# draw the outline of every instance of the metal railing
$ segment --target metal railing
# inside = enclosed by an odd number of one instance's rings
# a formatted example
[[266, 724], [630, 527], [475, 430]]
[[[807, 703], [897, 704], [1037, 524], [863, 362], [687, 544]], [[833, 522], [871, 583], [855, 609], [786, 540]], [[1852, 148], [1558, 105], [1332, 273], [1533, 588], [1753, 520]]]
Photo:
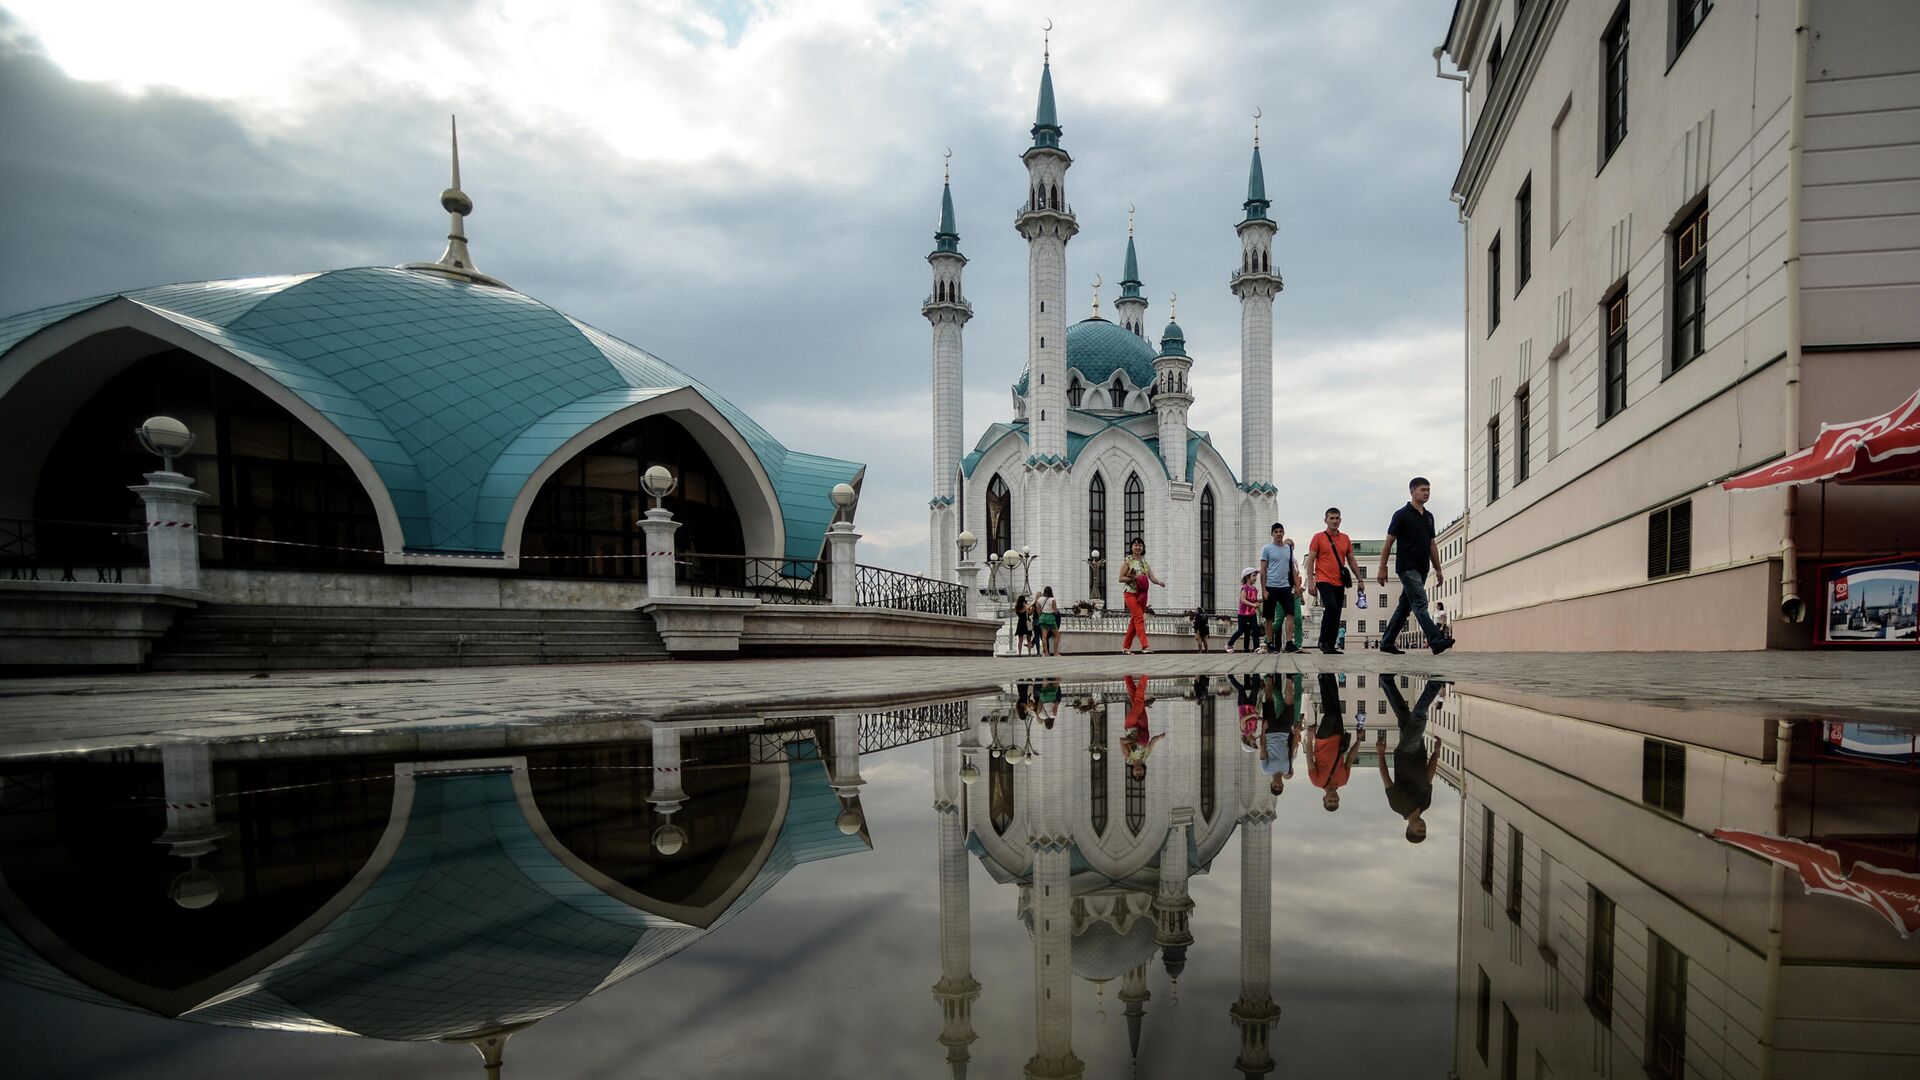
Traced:
[[857, 565], [855, 587], [855, 606], [877, 607], [916, 612], [949, 615], [964, 615], [966, 609], [964, 588], [957, 584], [877, 567]]
[[0, 564], [10, 580], [110, 584], [124, 583], [124, 567], [147, 565], [144, 530], [135, 524], [36, 519], [0, 518]]
[[676, 556], [676, 575], [686, 586], [689, 595], [754, 598], [768, 604], [785, 605], [825, 604], [830, 602], [828, 565], [821, 560], [777, 557], [681, 553]]
[[[966, 701], [954, 700], [857, 715], [860, 751], [864, 756], [963, 731], [967, 726]], [[768, 728], [756, 733], [751, 745], [752, 764], [782, 763], [791, 760], [823, 760], [829, 755], [832, 716], [809, 716], [771, 722]], [[814, 744], [810, 750], [796, 756], [787, 748], [791, 742], [812, 737]]]

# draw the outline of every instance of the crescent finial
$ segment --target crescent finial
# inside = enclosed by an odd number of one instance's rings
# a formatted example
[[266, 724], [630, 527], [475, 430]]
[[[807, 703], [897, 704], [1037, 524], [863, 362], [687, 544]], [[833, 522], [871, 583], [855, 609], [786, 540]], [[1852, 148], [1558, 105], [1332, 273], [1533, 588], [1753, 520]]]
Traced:
[[1046, 18], [1043, 25], [1043, 30], [1050, 33], [1053, 26], [1050, 18]]
[[951, 147], [946, 147], [944, 153], [944, 157], [949, 160], [952, 158], [953, 154]]
[[1254, 146], [1257, 148], [1259, 144], [1259, 133], [1260, 121], [1263, 115], [1262, 110], [1258, 105], [1253, 112], [1254, 126]]
[[1093, 288], [1098, 289], [1103, 286], [1103, 276], [1097, 273], [1092, 285]]
[[1172, 292], [1169, 297], [1170, 309], [1170, 320], [1177, 319], [1177, 292]]

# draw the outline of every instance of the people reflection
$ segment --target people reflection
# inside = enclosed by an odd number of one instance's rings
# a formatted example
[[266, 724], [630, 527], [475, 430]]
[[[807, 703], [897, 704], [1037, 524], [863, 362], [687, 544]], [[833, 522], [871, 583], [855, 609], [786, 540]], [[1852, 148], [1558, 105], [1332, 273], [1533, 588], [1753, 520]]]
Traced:
[[1410, 711], [1394, 676], [1382, 675], [1381, 686], [1399, 729], [1398, 741], [1393, 750], [1393, 768], [1390, 776], [1385, 749], [1386, 731], [1380, 730], [1376, 737], [1378, 767], [1389, 806], [1407, 822], [1406, 839], [1413, 844], [1426, 840], [1428, 827], [1422, 816], [1432, 803], [1433, 780], [1439, 764], [1441, 749], [1440, 741], [1435, 739], [1430, 753], [1426, 750], [1425, 735], [1431, 707], [1445, 683], [1429, 679]]
[[1300, 676], [1297, 672], [1284, 675], [1270, 674], [1265, 678], [1261, 698], [1263, 729], [1259, 747], [1261, 771], [1269, 777], [1268, 788], [1275, 797], [1283, 793], [1286, 781], [1294, 775], [1294, 760], [1302, 730], [1299, 710]]
[[1138, 780], [1146, 777], [1146, 762], [1156, 745], [1165, 739], [1165, 733], [1154, 735], [1150, 733], [1146, 694], [1148, 677], [1130, 675], [1124, 677], [1128, 695], [1128, 713], [1124, 722], [1122, 746], [1124, 759], [1131, 775]]
[[1360, 748], [1346, 727], [1339, 692], [1339, 681], [1334, 674], [1322, 672], [1318, 679], [1318, 692], [1321, 717], [1317, 727], [1307, 733], [1306, 746], [1309, 759], [1309, 779], [1313, 785], [1323, 790], [1322, 805], [1329, 812], [1338, 811], [1341, 803], [1339, 790], [1350, 778], [1352, 764]]

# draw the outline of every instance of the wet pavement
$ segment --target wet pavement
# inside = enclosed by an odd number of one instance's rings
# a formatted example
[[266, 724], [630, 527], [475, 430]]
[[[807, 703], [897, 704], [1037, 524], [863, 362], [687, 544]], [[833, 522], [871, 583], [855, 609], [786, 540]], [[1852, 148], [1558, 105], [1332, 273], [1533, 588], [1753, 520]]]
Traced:
[[[798, 686], [791, 663], [294, 676], [8, 683], [9, 746], [0, 770], [0, 1014], [12, 1074], [55, 1077], [382, 1076], [843, 1076], [1890, 1076], [1920, 1073], [1920, 929], [1920, 731], [1889, 708], [1895, 669], [1866, 664], [1838, 710], [1798, 701], [1829, 679], [1790, 660], [1595, 658], [1570, 677], [1494, 680], [1493, 664], [1451, 656], [1384, 675], [1361, 654], [1336, 671], [1278, 656], [832, 662], [836, 683]], [[1721, 687], [1768, 678], [1783, 694], [1742, 704]], [[1584, 692], [1609, 663], [1644, 677], [1604, 692]], [[646, 686], [669, 676], [712, 679], [650, 701]]]

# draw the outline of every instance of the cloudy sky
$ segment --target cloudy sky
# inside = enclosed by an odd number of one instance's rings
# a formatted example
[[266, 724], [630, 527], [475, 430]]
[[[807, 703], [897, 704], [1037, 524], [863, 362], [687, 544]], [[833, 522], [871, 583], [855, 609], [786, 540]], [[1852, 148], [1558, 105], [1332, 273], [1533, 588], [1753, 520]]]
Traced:
[[869, 463], [860, 514], [863, 562], [922, 569], [929, 466], [929, 329], [918, 313], [937, 214], [942, 150], [949, 147], [974, 320], [967, 329], [968, 431], [1011, 416], [1008, 387], [1024, 366], [1025, 247], [1012, 228], [1038, 80], [1041, 18], [1052, 17], [1056, 89], [1081, 233], [1068, 250], [1072, 280], [1118, 279], [1131, 201], [1153, 326], [1176, 291], [1195, 364], [1193, 419], [1238, 466], [1238, 310], [1229, 292], [1254, 106], [1264, 109], [1262, 144], [1286, 290], [1275, 305], [1276, 470], [1282, 516], [1297, 533], [1337, 502], [1357, 535], [1378, 535], [1415, 471], [1434, 477], [1441, 522], [1461, 507], [1461, 244], [1447, 190], [1458, 159], [1458, 89], [1434, 78], [1431, 56], [1452, 6], [1444, 0], [1367, 3], [1067, 4], [898, 2], [894, 0], [458, 2], [176, 0], [166, 3], [0, 0], [0, 312], [165, 282], [435, 259], [444, 245], [447, 114], [460, 114], [464, 188], [477, 203], [468, 228], [477, 265], [525, 292], [663, 356], [739, 403], [790, 446]]

